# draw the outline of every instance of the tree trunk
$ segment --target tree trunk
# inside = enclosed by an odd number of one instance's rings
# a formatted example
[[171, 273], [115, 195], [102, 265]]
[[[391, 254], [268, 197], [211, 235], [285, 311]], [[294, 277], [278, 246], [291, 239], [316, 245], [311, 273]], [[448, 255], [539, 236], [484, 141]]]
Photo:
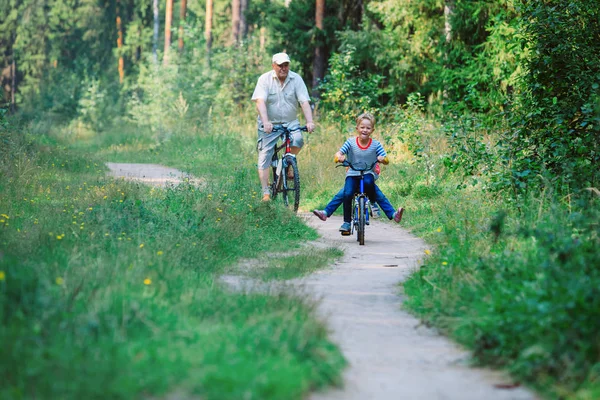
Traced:
[[160, 24], [159, 15], [159, 5], [158, 0], [153, 0], [153, 15], [154, 21], [153, 44], [153, 60], [155, 64], [158, 63], [158, 58], [157, 53], [159, 33], [159, 22]]
[[119, 80], [120, 84], [122, 84], [124, 80], [124, 59], [122, 54], [123, 46], [123, 33], [121, 15], [120, 16], [121, 10], [121, 5], [120, 0], [117, 0], [116, 15], [116, 24], [118, 36], [117, 37], [118, 68]]
[[[444, 13], [445, 25], [444, 29], [446, 50], [444, 56], [444, 60], [445, 68], [452, 68], [448, 60], [448, 55], [450, 51], [450, 45], [452, 41], [452, 25], [451, 21], [452, 15], [454, 11], [454, 0], [445, 0], [444, 9]], [[448, 98], [448, 88], [444, 81], [444, 87], [442, 93], [442, 97], [444, 104]]]
[[14, 47], [15, 37], [14, 31], [12, 35], [11, 54], [12, 61], [11, 64], [11, 97], [10, 110], [12, 114], [16, 111], [15, 94], [16, 96], [16, 64]]
[[232, 0], [232, 44], [236, 46], [239, 42], [240, 36], [240, 0]]
[[325, 70], [325, 58], [323, 44], [324, 14], [325, 14], [325, 0], [316, 0], [316, 6], [315, 23], [316, 31], [318, 36], [316, 41], [315, 54], [313, 65], [313, 75], [312, 90], [315, 97], [319, 97], [318, 89], [317, 89], [319, 82], [323, 79]]
[[178, 46], [180, 54], [184, 53], [183, 52], [184, 46], [184, 26], [186, 17], [187, 9], [187, 0], [181, 0], [180, 11], [179, 31], [178, 34]]
[[240, 40], [244, 40], [247, 36], [248, 32], [248, 27], [246, 18], [246, 14], [249, 4], [249, 0], [240, 0], [240, 19], [239, 30]]
[[212, 28], [213, 6], [213, 0], [206, 0], [205, 28], [206, 52], [206, 61], [207, 67], [210, 67], [210, 58], [212, 46]]
[[445, 29], [444, 28], [445, 35], [445, 39], [446, 43], [450, 43], [452, 39], [452, 31], [451, 18], [454, 11], [454, 0], [446, 0], [445, 3], [444, 7]]
[[169, 51], [171, 43], [171, 26], [172, 20], [173, 0], [167, 0], [166, 3], [165, 26], [165, 39], [164, 48], [163, 65], [167, 65], [169, 61]]

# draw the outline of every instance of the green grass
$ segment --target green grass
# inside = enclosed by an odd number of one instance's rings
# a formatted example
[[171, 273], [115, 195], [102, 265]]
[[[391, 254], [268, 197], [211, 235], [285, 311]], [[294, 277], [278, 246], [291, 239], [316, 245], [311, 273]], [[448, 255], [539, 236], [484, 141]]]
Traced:
[[210, 180], [201, 189], [186, 183], [166, 190], [105, 178], [104, 160], [157, 162], [165, 160], [142, 151], [135, 160], [126, 160], [133, 153], [121, 152], [121, 159], [101, 145], [92, 152], [80, 143], [75, 150], [67, 148], [51, 136], [26, 137], [22, 130], [0, 131], [7, 148], [1, 160], [0, 203], [0, 355], [0, 398], [136, 398], [159, 397], [172, 393], [184, 393], [208, 399], [301, 399], [312, 389], [338, 383], [345, 362], [339, 350], [328, 340], [326, 327], [316, 317], [314, 303], [291, 292], [277, 295], [230, 292], [217, 279], [241, 258], [258, 257], [266, 252], [281, 251], [317, 237], [314, 231], [305, 226], [298, 217], [278, 205], [261, 203], [254, 192], [255, 171], [246, 167], [239, 141], [223, 136], [186, 137], [170, 146], [162, 143], [158, 154], [167, 154]]
[[[393, 205], [406, 207], [402, 224], [428, 243], [430, 249], [421, 256], [422, 267], [403, 284], [407, 309], [471, 349], [477, 362], [507, 369], [517, 380], [534, 388], [547, 398], [596, 399], [600, 393], [600, 237], [600, 200], [593, 190], [558, 200], [549, 190], [531, 194], [517, 203], [497, 193], [485, 191], [482, 184], [456, 189], [463, 180], [447, 171], [443, 161], [450, 151], [428, 126], [423, 126], [422, 139], [429, 154], [421, 159], [412, 158], [398, 138], [385, 146], [393, 162], [384, 169], [377, 183]], [[319, 143], [300, 157], [301, 171], [311, 177], [304, 187], [306, 196], [302, 203], [310, 208], [322, 208], [343, 184], [343, 170], [335, 168], [331, 158], [347, 136], [351, 135], [331, 126], [324, 126], [314, 135]], [[377, 139], [394, 128], [381, 123], [373, 134]]]
[[308, 253], [305, 251], [299, 254], [288, 255], [284, 254], [275, 254], [262, 259], [260, 263], [252, 268], [246, 273], [251, 277], [261, 279], [265, 281], [278, 280], [288, 280], [305, 276], [322, 269], [324, 265], [331, 263], [332, 259], [338, 259], [343, 255], [342, 251], [336, 248], [329, 248], [325, 249], [313, 249]]

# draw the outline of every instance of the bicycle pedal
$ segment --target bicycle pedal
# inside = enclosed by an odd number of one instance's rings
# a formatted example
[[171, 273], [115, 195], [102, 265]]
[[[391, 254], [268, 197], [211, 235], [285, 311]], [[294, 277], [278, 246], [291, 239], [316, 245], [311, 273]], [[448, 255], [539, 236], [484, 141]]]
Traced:
[[341, 231], [341, 235], [344, 236], [350, 236], [351, 234], [351, 232], [349, 231]]

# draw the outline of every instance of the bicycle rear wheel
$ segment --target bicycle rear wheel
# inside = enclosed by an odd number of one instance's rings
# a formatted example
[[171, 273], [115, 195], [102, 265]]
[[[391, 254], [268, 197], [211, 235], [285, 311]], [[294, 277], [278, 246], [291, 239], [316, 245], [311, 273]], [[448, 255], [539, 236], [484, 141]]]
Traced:
[[358, 205], [357, 228], [357, 239], [360, 245], [364, 245], [365, 230], [366, 222], [366, 217], [365, 213], [366, 207], [366, 201], [365, 197], [360, 196], [358, 200]]
[[[284, 165], [288, 165], [288, 169], [282, 171], [283, 187], [282, 186], [284, 204], [295, 212], [298, 210], [300, 199], [300, 177], [296, 157], [289, 155], [285, 157]], [[287, 177], [288, 173], [293, 171], [293, 178], [291, 179]]]

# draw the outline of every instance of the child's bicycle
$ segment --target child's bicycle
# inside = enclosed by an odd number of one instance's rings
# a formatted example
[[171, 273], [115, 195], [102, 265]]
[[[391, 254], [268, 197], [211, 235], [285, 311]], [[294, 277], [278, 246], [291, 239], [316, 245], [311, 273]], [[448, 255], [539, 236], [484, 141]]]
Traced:
[[360, 190], [354, 195], [352, 203], [352, 213], [351, 230], [346, 232], [342, 232], [342, 235], [347, 236], [352, 235], [354, 231], [356, 231], [358, 244], [364, 246], [365, 232], [366, 225], [369, 225], [370, 216], [372, 215], [369, 198], [365, 192], [364, 183], [364, 172], [372, 169], [378, 163], [376, 161], [368, 167], [366, 163], [361, 162], [354, 164], [344, 159], [340, 166], [345, 166], [360, 172]]
[[[282, 193], [283, 201], [286, 207], [290, 207], [296, 213], [298, 209], [300, 200], [300, 177], [297, 162], [296, 155], [291, 153], [290, 144], [291, 141], [290, 136], [291, 132], [298, 130], [303, 131], [307, 131], [306, 125], [290, 131], [285, 125], [275, 125], [273, 129], [273, 134], [279, 134], [283, 142], [275, 147], [271, 163], [272, 167], [273, 179], [271, 186], [271, 195], [274, 201], [278, 194]], [[293, 178], [288, 178], [288, 173], [293, 173]], [[279, 154], [284, 148], [285, 150], [280, 156]]]

